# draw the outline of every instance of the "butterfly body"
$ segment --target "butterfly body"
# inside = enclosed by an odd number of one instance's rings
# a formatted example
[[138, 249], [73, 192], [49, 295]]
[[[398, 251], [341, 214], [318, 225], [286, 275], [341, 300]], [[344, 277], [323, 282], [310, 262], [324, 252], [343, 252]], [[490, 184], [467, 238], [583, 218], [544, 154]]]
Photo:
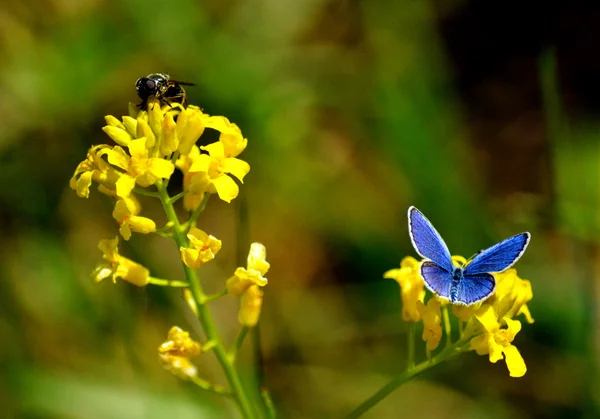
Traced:
[[428, 219], [416, 207], [410, 207], [408, 211], [409, 233], [413, 245], [416, 251], [425, 259], [420, 266], [420, 274], [429, 290], [448, 300], [454, 304], [464, 305], [468, 306], [484, 300], [495, 292], [496, 284], [495, 279], [491, 273], [502, 272], [514, 264], [524, 253], [530, 239], [530, 233], [522, 233], [509, 238], [487, 249], [478, 252], [466, 266], [454, 266], [450, 253], [444, 241]]

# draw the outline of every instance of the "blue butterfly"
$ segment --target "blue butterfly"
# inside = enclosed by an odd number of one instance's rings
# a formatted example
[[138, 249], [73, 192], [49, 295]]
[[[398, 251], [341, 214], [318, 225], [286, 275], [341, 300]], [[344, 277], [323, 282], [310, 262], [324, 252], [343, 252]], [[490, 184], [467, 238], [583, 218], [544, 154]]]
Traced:
[[453, 265], [450, 252], [442, 238], [427, 218], [416, 207], [412, 206], [408, 210], [408, 225], [410, 238], [417, 253], [425, 259], [420, 266], [420, 274], [429, 290], [443, 298], [449, 299], [453, 304], [469, 306], [486, 299], [494, 293], [496, 286], [496, 281], [491, 273], [501, 272], [512, 266], [524, 253], [529, 243], [531, 235], [527, 232], [513, 236], [489, 248], [478, 253], [466, 267], [457, 267]]

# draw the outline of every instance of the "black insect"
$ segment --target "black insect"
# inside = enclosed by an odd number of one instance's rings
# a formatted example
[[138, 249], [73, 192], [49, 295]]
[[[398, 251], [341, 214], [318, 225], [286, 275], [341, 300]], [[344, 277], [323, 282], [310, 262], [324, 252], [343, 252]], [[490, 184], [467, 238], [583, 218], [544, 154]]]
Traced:
[[171, 80], [169, 75], [161, 73], [152, 73], [145, 77], [140, 78], [136, 81], [135, 85], [138, 95], [142, 101], [137, 105], [141, 110], [147, 110], [147, 102], [150, 97], [156, 97], [161, 104], [166, 104], [171, 106], [171, 103], [179, 103], [187, 107], [187, 97], [182, 85], [189, 86], [193, 86], [193, 83]]

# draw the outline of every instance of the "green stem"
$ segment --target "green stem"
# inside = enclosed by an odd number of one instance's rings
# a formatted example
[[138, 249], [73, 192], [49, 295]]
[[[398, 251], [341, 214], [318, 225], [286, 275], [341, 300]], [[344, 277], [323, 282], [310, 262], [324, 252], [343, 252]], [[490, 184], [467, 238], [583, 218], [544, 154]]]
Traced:
[[184, 281], [171, 280], [153, 277], [149, 277], [148, 282], [150, 284], [161, 286], [172, 287], [181, 287], [179, 288], [189, 287], [188, 283]]
[[180, 199], [184, 197], [189, 191], [187, 190], [185, 190], [170, 198], [169, 199], [169, 203], [172, 204], [176, 202]]
[[141, 195], [148, 196], [156, 198], [160, 198], [160, 194], [157, 192], [148, 191], [141, 188], [136, 188], [138, 187], [134, 188], [133, 192], [138, 194]]
[[242, 327], [231, 350], [229, 355], [231, 360], [231, 362], [235, 362], [238, 350], [240, 349], [247, 334], [250, 328], [246, 327]]
[[442, 308], [442, 312], [446, 337], [446, 348], [451, 347], [452, 345], [451, 326], [448, 309], [447, 305]]
[[223, 387], [218, 385], [214, 385], [205, 380], [195, 376], [191, 377], [191, 381], [198, 386], [204, 390], [212, 392], [224, 396], [232, 396], [234, 395]]
[[189, 218], [182, 226], [185, 232], [186, 231], [195, 224], [195, 222], [199, 215], [204, 209], [205, 208], [209, 198], [210, 198], [210, 194], [209, 193], [205, 193], [203, 199], [196, 209], [193, 211]]
[[[200, 283], [196, 275], [195, 271], [184, 264], [183, 266], [186, 277], [190, 285], [190, 289], [197, 306], [199, 320], [206, 334], [208, 340], [216, 342], [213, 350], [220, 364], [224, 371], [243, 417], [247, 419], [253, 419], [255, 416], [246, 393], [234, 364], [231, 362], [226, 349], [216, 327], [214, 320], [207, 306], [203, 302], [206, 298]], [[179, 247], [188, 247], [187, 239], [173, 206], [169, 201], [170, 198], [163, 183], [160, 180], [156, 183], [163, 207], [169, 221], [173, 223], [173, 236], [176, 242]]]
[[459, 341], [456, 345], [446, 348], [436, 356], [429, 360], [420, 363], [413, 367], [408, 369], [403, 373], [393, 379], [362, 403], [347, 416], [346, 419], [353, 419], [358, 418], [369, 410], [404, 383], [431, 368], [443, 362], [448, 360], [462, 352], [463, 348], [458, 344], [462, 343]]
[[276, 419], [277, 415], [276, 413], [275, 406], [271, 398], [270, 393], [267, 387], [265, 386], [264, 386], [260, 388], [260, 393], [264, 402], [268, 419]]
[[203, 303], [206, 303], [222, 297], [227, 295], [228, 293], [228, 291], [226, 289], [218, 293], [210, 295], [206, 295], [204, 298]]

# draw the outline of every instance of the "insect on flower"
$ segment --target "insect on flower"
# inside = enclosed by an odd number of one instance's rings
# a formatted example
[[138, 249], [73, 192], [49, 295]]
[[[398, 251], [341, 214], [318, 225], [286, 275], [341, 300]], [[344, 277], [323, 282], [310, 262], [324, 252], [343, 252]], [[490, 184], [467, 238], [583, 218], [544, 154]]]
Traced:
[[142, 101], [137, 105], [141, 110], [147, 110], [147, 102], [150, 97], [155, 97], [159, 100], [161, 104], [164, 103], [170, 106], [172, 102], [179, 103], [185, 107], [187, 104], [187, 99], [185, 91], [182, 86], [194, 86], [194, 83], [171, 80], [169, 75], [161, 73], [152, 73], [145, 77], [140, 78], [136, 81], [135, 85], [138, 95]]
[[420, 274], [429, 290], [454, 304], [469, 306], [486, 299], [494, 293], [496, 288], [496, 281], [492, 273], [503, 272], [515, 264], [525, 251], [532, 236], [527, 232], [513, 236], [487, 249], [478, 252], [465, 267], [457, 267], [453, 265], [451, 255], [444, 241], [428, 219], [417, 209], [411, 206], [408, 210], [409, 234], [413, 245], [418, 254], [425, 259], [420, 266]]

